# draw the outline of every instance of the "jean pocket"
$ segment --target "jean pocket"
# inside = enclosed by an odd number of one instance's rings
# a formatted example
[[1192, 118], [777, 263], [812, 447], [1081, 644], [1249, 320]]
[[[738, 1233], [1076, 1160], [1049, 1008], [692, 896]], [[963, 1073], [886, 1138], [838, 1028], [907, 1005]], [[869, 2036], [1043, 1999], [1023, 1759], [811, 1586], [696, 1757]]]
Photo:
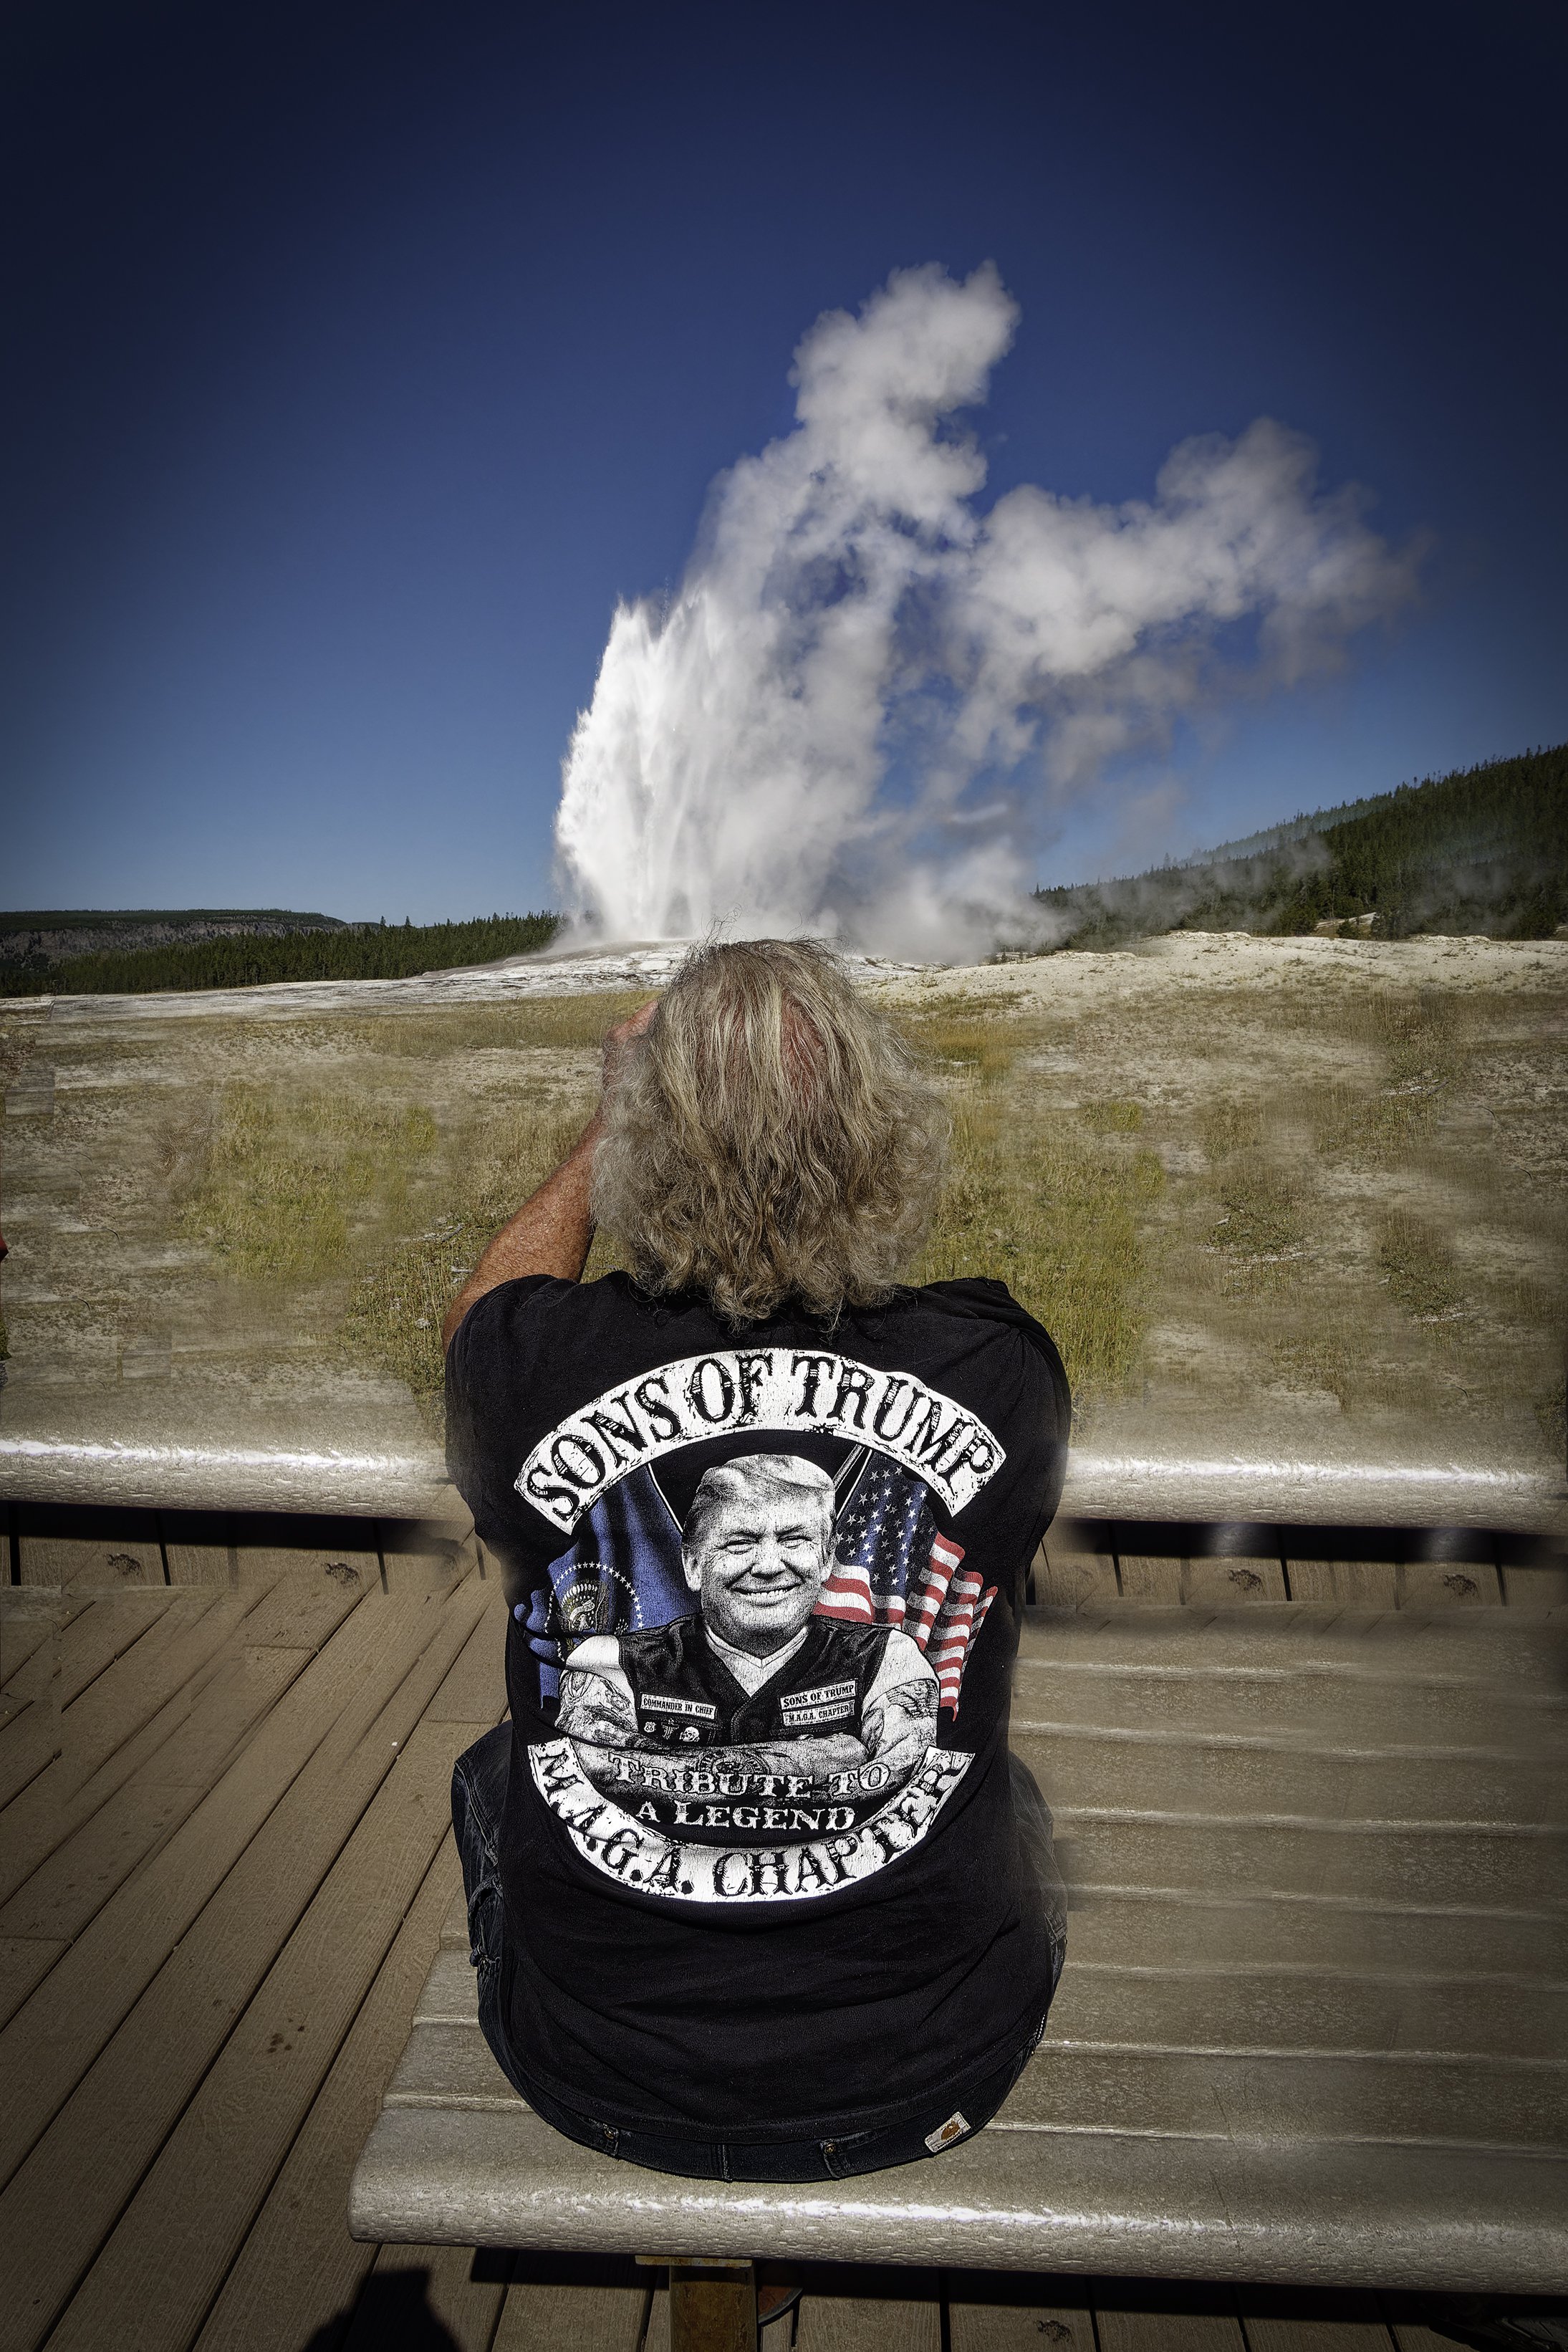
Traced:
[[843, 2179], [866, 2168], [864, 2158], [874, 2135], [864, 2133], [831, 2140], [825, 2140], [818, 2144], [826, 2173], [830, 2178]]
[[498, 1967], [501, 1950], [503, 1907], [500, 1888], [494, 1881], [481, 1880], [468, 1895], [467, 1906], [470, 1963], [477, 1969]]

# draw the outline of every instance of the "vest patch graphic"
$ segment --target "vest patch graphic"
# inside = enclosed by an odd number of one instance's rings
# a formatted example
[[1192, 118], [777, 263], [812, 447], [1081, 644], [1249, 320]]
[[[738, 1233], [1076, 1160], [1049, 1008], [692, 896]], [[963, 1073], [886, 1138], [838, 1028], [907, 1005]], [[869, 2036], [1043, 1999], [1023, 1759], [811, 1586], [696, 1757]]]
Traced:
[[[531, 1748], [530, 1768], [535, 1785], [564, 1825], [578, 1853], [607, 1875], [642, 1893], [668, 1898], [728, 1904], [810, 1899], [863, 1879], [921, 1843], [972, 1759], [967, 1754], [933, 1749], [897, 1796], [859, 1823], [834, 1823], [839, 1833], [800, 1843], [703, 1843], [670, 1836], [603, 1797], [584, 1774], [569, 1738]], [[784, 1807], [729, 1806], [728, 1812], [751, 1815], [753, 1835], [762, 1811], [782, 1814]]]
[[627, 1472], [696, 1441], [756, 1431], [820, 1430], [873, 1445], [920, 1476], [955, 1513], [973, 1498], [1006, 1457], [992, 1432], [949, 1399], [906, 1373], [879, 1371], [834, 1353], [771, 1348], [725, 1351], [682, 1360], [604, 1394], [566, 1419], [534, 1448], [515, 1480], [517, 1491], [547, 1517], [567, 1531]]
[[[872, 1875], [922, 1843], [972, 1760], [938, 1734], [959, 1713], [964, 1675], [995, 1594], [935, 1516], [976, 1494], [1005, 1459], [992, 1433], [950, 1401], [904, 1374], [882, 1374], [834, 1354], [740, 1349], [672, 1364], [570, 1416], [531, 1453], [516, 1484], [574, 1538], [517, 1617], [559, 1735], [529, 1747], [532, 1784], [581, 1860], [625, 1887], [661, 1900], [734, 1905], [814, 1899]], [[733, 1432], [735, 1449], [702, 1471], [666, 1471], [689, 1502], [677, 1518], [653, 1468], [654, 1459]], [[745, 1451], [746, 1432], [809, 1429], [837, 1473], [798, 1453]]]

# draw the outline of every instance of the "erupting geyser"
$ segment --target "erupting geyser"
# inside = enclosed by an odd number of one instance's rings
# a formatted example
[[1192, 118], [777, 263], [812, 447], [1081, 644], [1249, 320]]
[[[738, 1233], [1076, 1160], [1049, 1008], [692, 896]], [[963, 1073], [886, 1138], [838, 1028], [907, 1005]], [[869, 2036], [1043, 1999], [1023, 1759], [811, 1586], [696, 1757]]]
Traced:
[[[1040, 824], [1053, 799], [1091, 781], [1114, 754], [1161, 740], [1176, 719], [1239, 681], [1287, 684], [1338, 655], [1351, 633], [1390, 613], [1410, 594], [1416, 563], [1367, 529], [1354, 488], [1318, 495], [1312, 444], [1271, 420], [1178, 446], [1159, 473], [1155, 500], [1104, 507], [1022, 485], [977, 512], [986, 461], [951, 418], [985, 397], [990, 372], [1010, 343], [1019, 310], [989, 264], [959, 284], [935, 265], [895, 273], [855, 319], [840, 310], [821, 317], [796, 351], [797, 427], [720, 478], [682, 586], [667, 605], [646, 599], [616, 610], [590, 709], [580, 718], [565, 764], [557, 838], [563, 898], [586, 929], [622, 940], [807, 928], [887, 951], [946, 955], [983, 950], [1008, 922], [1021, 926]], [[1245, 624], [1245, 653], [1216, 654], [1217, 633]]]

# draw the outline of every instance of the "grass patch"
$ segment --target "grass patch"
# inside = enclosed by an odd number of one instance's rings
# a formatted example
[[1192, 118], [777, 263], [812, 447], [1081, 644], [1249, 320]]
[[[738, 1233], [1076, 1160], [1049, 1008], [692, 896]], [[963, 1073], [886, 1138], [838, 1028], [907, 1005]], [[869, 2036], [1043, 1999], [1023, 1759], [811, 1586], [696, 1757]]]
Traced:
[[471, 1004], [430, 1011], [392, 1012], [317, 1024], [319, 1042], [374, 1054], [430, 1061], [463, 1052], [533, 1049], [565, 1051], [598, 1050], [608, 1029], [648, 1003], [652, 992], [644, 990], [517, 1001], [498, 1005]]
[[1537, 1402], [1534, 1409], [1538, 1422], [1554, 1454], [1561, 1461], [1568, 1450], [1568, 1376], [1558, 1381], [1554, 1389], [1545, 1397]]
[[1151, 1209], [1164, 1187], [1164, 1171], [1155, 1152], [1125, 1145], [1145, 1125], [1143, 1104], [1123, 1095], [1092, 1100], [1074, 1114], [1051, 1114], [1037, 1087], [1021, 1085], [1017, 1066], [1021, 1054], [1063, 1036], [1061, 1023], [1019, 1017], [1021, 991], [946, 996], [926, 1008], [896, 1008], [900, 1025], [948, 1094], [954, 1112], [950, 1170], [929, 1241], [908, 1277], [920, 1282], [983, 1275], [999, 1279], [1049, 1328], [1060, 1348], [1076, 1395], [1112, 1392], [1124, 1383], [1138, 1355], [1146, 1317]]
[[438, 1136], [432, 1114], [421, 1105], [389, 1106], [342, 1093], [287, 1093], [265, 1086], [232, 1081], [224, 1090], [203, 1157], [204, 1163], [178, 1219], [179, 1232], [209, 1246], [227, 1270], [243, 1278], [282, 1281], [317, 1278], [341, 1271], [349, 1263], [352, 1237], [366, 1221], [396, 1217], [406, 1206], [410, 1174], [434, 1151]]
[[998, 992], [994, 997], [973, 992], [955, 993], [927, 1009], [897, 1007], [894, 1016], [899, 1028], [922, 1059], [936, 1066], [936, 1075], [960, 1070], [989, 1085], [1008, 1075], [1026, 1038], [1019, 1024], [1009, 1018], [1021, 1000], [1019, 992]]
[[[450, 1192], [451, 1205], [428, 1230], [407, 1241], [355, 1285], [345, 1313], [340, 1338], [349, 1351], [405, 1381], [429, 1416], [438, 1424], [444, 1372], [440, 1331], [448, 1307], [489, 1242], [570, 1150], [591, 1110], [591, 1097], [542, 1111], [522, 1105], [477, 1123], [468, 1136]], [[608, 1270], [591, 1262], [591, 1274]]]
[[1207, 1157], [1216, 1162], [1228, 1159], [1239, 1152], [1254, 1150], [1261, 1141], [1262, 1125], [1260, 1108], [1255, 1101], [1228, 1098], [1201, 1106], [1197, 1118], [1200, 1142]]
[[1351, 1396], [1354, 1384], [1353, 1357], [1345, 1340], [1333, 1331], [1313, 1328], [1284, 1335], [1275, 1339], [1270, 1351], [1273, 1379], [1281, 1386], [1295, 1391], [1319, 1390], [1337, 1396], [1343, 1405]]
[[1209, 1231], [1207, 1246], [1220, 1260], [1220, 1291], [1227, 1296], [1277, 1296], [1294, 1285], [1307, 1234], [1298, 1187], [1260, 1159], [1243, 1158], [1229, 1162], [1218, 1184], [1219, 1215]]
[[1111, 1097], [1084, 1103], [1079, 1107], [1079, 1118], [1093, 1132], [1099, 1134], [1126, 1134], [1140, 1131], [1144, 1125], [1144, 1107], [1134, 1099]]
[[930, 1241], [910, 1276], [919, 1282], [985, 1274], [1006, 1281], [1015, 1297], [1049, 1328], [1060, 1348], [1075, 1393], [1112, 1391], [1124, 1381], [1136, 1358], [1146, 1317], [1147, 1213], [1164, 1187], [1163, 1169], [1152, 1150], [1099, 1152], [1065, 1121], [1019, 1120], [1016, 1108], [979, 1090], [956, 1108], [951, 1170]]
[[1385, 992], [1324, 1006], [1322, 1026], [1328, 1034], [1375, 1053], [1381, 1059], [1380, 1077], [1371, 1087], [1346, 1082], [1320, 1091], [1312, 1108], [1312, 1141], [1319, 1154], [1361, 1166], [1383, 1165], [1417, 1152], [1430, 1140], [1438, 1111], [1463, 1081], [1477, 1046], [1475, 1007], [1433, 992]]
[[1428, 1322], [1453, 1316], [1465, 1303], [1453, 1253], [1444, 1239], [1425, 1223], [1406, 1213], [1395, 1212], [1384, 1218], [1378, 1234], [1377, 1263], [1388, 1291], [1408, 1314]]

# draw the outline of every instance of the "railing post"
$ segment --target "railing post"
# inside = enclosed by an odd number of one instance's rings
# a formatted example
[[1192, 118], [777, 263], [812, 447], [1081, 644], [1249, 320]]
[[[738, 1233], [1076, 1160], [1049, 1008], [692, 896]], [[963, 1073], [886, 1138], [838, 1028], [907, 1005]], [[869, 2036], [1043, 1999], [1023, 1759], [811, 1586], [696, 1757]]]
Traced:
[[671, 2352], [757, 2352], [758, 2331], [755, 2269], [751, 2262], [671, 2262], [669, 2268], [670, 2326]]

